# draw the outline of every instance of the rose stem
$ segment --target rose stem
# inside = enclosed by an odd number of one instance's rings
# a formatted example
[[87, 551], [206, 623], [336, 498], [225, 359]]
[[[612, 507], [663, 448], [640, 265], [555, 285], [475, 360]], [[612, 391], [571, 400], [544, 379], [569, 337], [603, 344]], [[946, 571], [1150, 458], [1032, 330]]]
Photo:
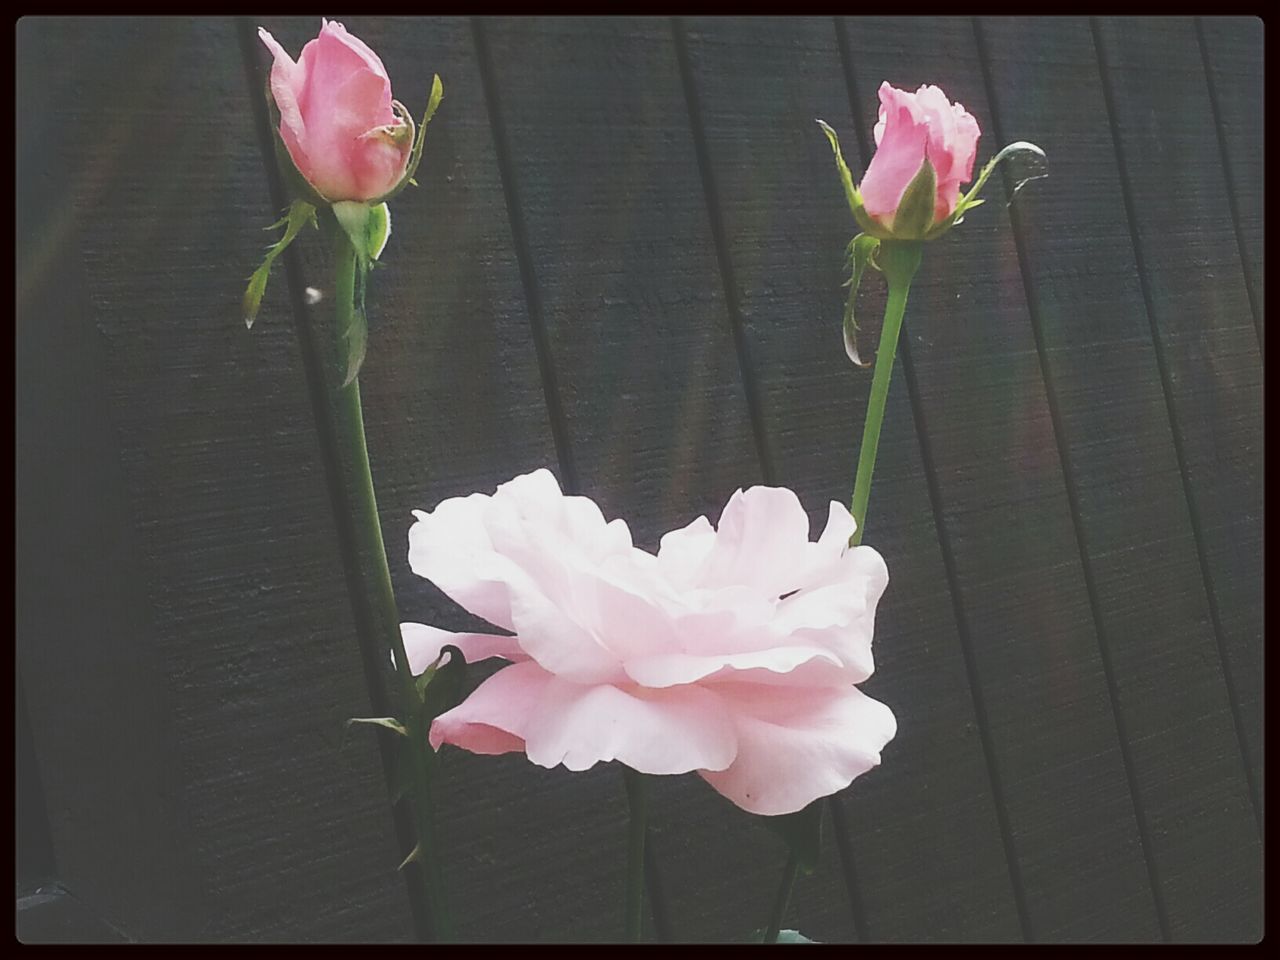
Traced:
[[783, 877], [775, 901], [767, 930], [762, 941], [767, 944], [773, 944], [777, 942], [783, 920], [789, 901], [798, 866], [798, 858], [793, 850], [789, 855], [784, 870]]
[[641, 938], [644, 891], [644, 858], [647, 821], [647, 786], [641, 774], [629, 767], [623, 767], [624, 778], [630, 813], [625, 914], [626, 942], [640, 942]]
[[862, 540], [873, 472], [896, 352], [897, 343], [905, 311], [910, 285], [922, 258], [920, 242], [886, 240], [881, 243], [877, 261], [888, 282], [889, 294], [876, 358], [872, 384], [858, 461], [851, 510], [857, 526], [849, 542], [851, 547], [858, 545]]
[[326, 414], [330, 417], [339, 467], [339, 481], [348, 509], [335, 517], [337, 523], [349, 527], [347, 540], [355, 546], [355, 583], [349, 583], [358, 629], [379, 648], [393, 651], [401, 704], [401, 717], [408, 734], [419, 867], [423, 870], [426, 903], [433, 939], [445, 942], [453, 937], [443, 894], [443, 879], [434, 843], [427, 731], [423, 727], [419, 703], [403, 640], [381, 530], [365, 436], [358, 378], [341, 388], [347, 361], [342, 335], [351, 325], [354, 309], [356, 253], [346, 233], [332, 218], [326, 218], [326, 229], [334, 239], [335, 301], [334, 325], [329, 340]]

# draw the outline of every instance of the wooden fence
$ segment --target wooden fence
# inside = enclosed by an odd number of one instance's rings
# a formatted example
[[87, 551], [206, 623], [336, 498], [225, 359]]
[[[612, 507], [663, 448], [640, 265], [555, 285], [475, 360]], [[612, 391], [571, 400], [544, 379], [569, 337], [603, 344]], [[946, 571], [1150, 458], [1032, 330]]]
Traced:
[[[870, 376], [845, 360], [839, 334], [843, 250], [854, 229], [816, 116], [835, 125], [857, 170], [868, 160], [878, 83], [938, 83], [983, 124], [980, 160], [1011, 139], [1040, 143], [1052, 171], [1006, 204], [1009, 181], [988, 187], [989, 203], [929, 250], [907, 314], [865, 539], [886, 556], [892, 579], [877, 622], [877, 674], [863, 689], [893, 707], [901, 726], [880, 767], [843, 793], [818, 871], [799, 880], [787, 924], [820, 941], [1256, 940], [1262, 933], [1262, 34], [1258, 19], [339, 19], [382, 54], [399, 96], [418, 112], [437, 71], [447, 96], [428, 133], [420, 187], [395, 203], [395, 232], [373, 291], [364, 405], [383, 523], [402, 617], [461, 629], [474, 622], [406, 567], [409, 513], [543, 465], [629, 523], [642, 547], [755, 482], [791, 485], [817, 520], [849, 492]], [[325, 285], [323, 257], [311, 243], [277, 272], [254, 330], [239, 321], [239, 297], [281, 206], [261, 98], [267, 60], [249, 19], [26, 19], [17, 22], [17, 614], [20, 937], [219, 941], [412, 940], [415, 928], [373, 733], [342, 727], [371, 708], [294, 330], [310, 322], [303, 289]], [[579, 774], [451, 751], [441, 820], [450, 898], [464, 940], [606, 940], [619, 938], [626, 807], [616, 764]], [[653, 842], [660, 891], [649, 936], [722, 941], [744, 938], [767, 912], [785, 859], [778, 840], [689, 774], [655, 787]], [[318, 28], [318, 17], [262, 21], [294, 53]]]

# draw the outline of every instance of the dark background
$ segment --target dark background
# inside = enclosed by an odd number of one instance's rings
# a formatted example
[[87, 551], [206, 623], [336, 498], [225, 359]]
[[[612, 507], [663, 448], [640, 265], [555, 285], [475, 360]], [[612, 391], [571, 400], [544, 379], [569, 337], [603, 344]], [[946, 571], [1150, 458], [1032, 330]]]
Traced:
[[[819, 940], [1257, 940], [1262, 934], [1262, 22], [1255, 19], [709, 19], [395, 20], [338, 17], [384, 58], [397, 95], [419, 116], [435, 72], [446, 87], [417, 180], [394, 204], [394, 233], [372, 287], [370, 356], [360, 380], [383, 525], [403, 617], [461, 629], [472, 621], [406, 568], [409, 514], [543, 465], [629, 523], [642, 547], [755, 482], [791, 485], [820, 522], [829, 500], [848, 498], [870, 380], [840, 348], [842, 252], [854, 229], [817, 116], [836, 126], [856, 176], [868, 160], [878, 83], [939, 85], [983, 125], [979, 162], [1013, 139], [1041, 144], [1052, 171], [1006, 206], [1010, 179], [992, 179], [986, 205], [928, 250], [908, 308], [865, 538], [886, 556], [892, 579], [878, 618], [876, 675], [863, 689], [893, 707], [901, 727], [878, 768], [839, 799], [850, 889], [829, 819], [821, 869], [799, 881], [786, 923]], [[370, 709], [293, 323], [311, 323], [301, 291], [329, 282], [312, 238], [277, 267], [256, 327], [245, 331], [238, 302], [284, 200], [268, 176], [258, 19], [24, 19], [17, 23], [17, 589], [18, 935], [24, 939], [402, 941], [416, 936], [373, 733], [342, 726]], [[578, 774], [450, 751], [441, 821], [450, 896], [461, 937], [471, 940], [608, 940], [620, 937], [626, 802], [614, 764]], [[735, 940], [764, 923], [785, 855], [780, 841], [691, 774], [655, 785], [653, 841], [669, 928], [678, 940]], [[261, 20], [296, 57], [318, 18]], [[873, 274], [863, 310], [870, 354], [884, 292]]]

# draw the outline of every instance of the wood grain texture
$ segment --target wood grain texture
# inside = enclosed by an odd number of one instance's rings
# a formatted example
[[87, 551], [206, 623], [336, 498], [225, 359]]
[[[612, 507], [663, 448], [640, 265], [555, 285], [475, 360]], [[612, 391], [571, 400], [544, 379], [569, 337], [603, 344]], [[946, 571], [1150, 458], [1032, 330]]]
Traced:
[[[1235, 733], [1160, 374], [1136, 266], [1111, 134], [1090, 24], [1085, 19], [1045, 21], [1010, 18], [979, 23], [995, 95], [993, 118], [1003, 140], [1024, 138], [1042, 145], [1050, 156], [1051, 176], [1019, 193], [1014, 210], [1045, 362], [1051, 378], [1088, 561], [1091, 567], [1102, 638], [1108, 649], [1138, 797], [1149, 828], [1149, 849], [1172, 940], [1244, 940], [1261, 929], [1260, 846], [1240, 751], [1230, 749]], [[1180, 206], [1184, 198], [1173, 193], [1165, 203]], [[1070, 234], [1056, 227], [1071, 222]]]
[[[847, 155], [857, 165], [857, 149], [834, 23], [829, 19], [697, 19], [687, 22], [689, 53], [727, 250], [732, 296], [739, 308], [762, 401], [766, 433], [776, 481], [796, 490], [810, 511], [814, 531], [822, 528], [830, 500], [848, 503], [871, 376], [848, 361], [841, 340], [843, 250], [855, 228], [843, 199], [829, 146], [812, 118], [821, 116], [845, 134]], [[922, 468], [906, 386], [899, 371], [891, 391], [865, 539], [885, 556], [892, 580], [877, 617], [877, 673], [862, 689], [893, 707], [900, 727], [878, 770], [855, 782], [845, 794], [867, 937], [872, 940], [1020, 940], [1012, 891]], [[801, 931], [819, 940], [849, 939], [855, 931], [837, 862], [834, 869], [800, 881], [794, 903]], [[867, 356], [874, 352], [885, 294], [873, 273], [860, 304]], [[825, 844], [835, 845], [828, 823]]]
[[[84, 617], [105, 608], [104, 630], [39, 622], [25, 647], [24, 674], [52, 809], [59, 862], [77, 895], [129, 935], [142, 939], [365, 940], [404, 936], [408, 913], [374, 753], [342, 747], [342, 721], [367, 710], [290, 329], [279, 313], [280, 277], [255, 330], [247, 332], [239, 315], [240, 297], [271, 218], [237, 36], [231, 20], [24, 20], [32, 44], [20, 54], [52, 93], [46, 122], [59, 133], [58, 148], [39, 157], [59, 191], [51, 225], [64, 230], [56, 267], [38, 281], [75, 311], [33, 317], [30, 323], [66, 322], [67, 356], [88, 359], [61, 367], [63, 350], [52, 345], [35, 363], [87, 418], [64, 428], [90, 432], [86, 470], [54, 475], [86, 486], [95, 510], [78, 536], [51, 540], [52, 560], [88, 566], [79, 582], [105, 593], [82, 609], [69, 602], [58, 616]], [[116, 543], [114, 525], [127, 524], [127, 537]]]
[[[907, 310], [914, 337], [910, 344], [927, 434], [936, 463], [943, 518], [953, 551], [964, 609], [1026, 899], [1031, 937], [1037, 940], [1152, 939], [1157, 935], [1155, 913], [1068, 505], [1062, 472], [1008, 219], [998, 202], [989, 204], [928, 249]], [[922, 82], [936, 83], [984, 123], [990, 115], [971, 25], [967, 20], [860, 20], [848, 22], [851, 59], [867, 131], [876, 118], [875, 92], [883, 80], [913, 91]], [[980, 146], [980, 159], [998, 149], [988, 134]]]
[[1211, 610], [1216, 609], [1224, 673], [1231, 689], [1243, 751], [1260, 810], [1264, 772], [1262, 746], [1262, 362], [1229, 211], [1218, 143], [1207, 134], [1213, 123], [1204, 72], [1179, 66], [1193, 63], [1198, 52], [1193, 22], [1185, 19], [1125, 19], [1101, 21], [1098, 34], [1105, 77], [1112, 95], [1121, 161], [1126, 166], [1135, 249], [1170, 397]]
[[1255, 322], [1260, 328], [1263, 321], [1265, 276], [1263, 251], [1264, 219], [1264, 113], [1263, 109], [1264, 23], [1259, 17], [1200, 17], [1198, 23], [1201, 33], [1215, 116], [1224, 157], [1228, 191], [1240, 241], [1242, 264], [1250, 293]]
[[[597, 499], [607, 517], [625, 516], [638, 546], [655, 549], [660, 535], [705, 513], [715, 519], [731, 493], [760, 479], [725, 308], [669, 22], [651, 19], [498, 20], [481, 24], [491, 56], [495, 103], [505, 126], [532, 265], [583, 493]], [[784, 860], [781, 844], [693, 775], [656, 781], [652, 812], [676, 937], [723, 941], [744, 938], [767, 912]], [[616, 858], [602, 852], [581, 864], [612, 906], [617, 889]], [[577, 791], [578, 818], [604, 816], [584, 785]], [[621, 838], [620, 810], [612, 798], [607, 813]], [[605, 777], [613, 790], [617, 773], [602, 769], [576, 779]]]

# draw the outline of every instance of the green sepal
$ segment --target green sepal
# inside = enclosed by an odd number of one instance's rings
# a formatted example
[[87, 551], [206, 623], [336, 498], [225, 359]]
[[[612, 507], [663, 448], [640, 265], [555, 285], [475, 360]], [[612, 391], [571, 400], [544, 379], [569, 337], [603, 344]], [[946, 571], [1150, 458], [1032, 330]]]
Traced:
[[795, 857], [800, 868], [806, 874], [811, 874], [818, 864], [820, 853], [822, 815], [824, 798], [819, 798], [801, 810], [790, 814], [759, 817], [765, 825], [784, 840]]
[[865, 233], [878, 239], [890, 239], [894, 238], [894, 233], [882, 223], [874, 218], [866, 211], [865, 207], [859, 206], [854, 212], [855, 220]]
[[894, 239], [911, 240], [924, 239], [925, 235], [934, 224], [937, 189], [936, 171], [927, 157], [922, 162], [919, 170], [905, 189], [899, 201], [893, 220], [892, 235]]
[[854, 237], [847, 248], [848, 258], [847, 264], [850, 268], [852, 274], [846, 284], [849, 288], [843, 320], [843, 334], [846, 353], [855, 365], [861, 367], [871, 366], [860, 358], [857, 347], [856, 334], [859, 329], [854, 316], [856, 298], [862, 276], [868, 264], [879, 269], [874, 259], [882, 240], [864, 233]]
[[366, 355], [368, 335], [368, 324], [365, 304], [369, 272], [385, 248], [391, 232], [390, 210], [385, 203], [369, 204], [356, 201], [340, 201], [331, 206], [337, 221], [350, 240], [356, 256], [355, 292], [351, 324], [343, 334], [347, 342], [347, 356], [344, 389], [357, 377]]
[[421, 713], [424, 729], [428, 729], [436, 717], [458, 705], [464, 697], [467, 677], [467, 663], [461, 649], [452, 645], [446, 645], [442, 650], [439, 658], [422, 674], [415, 678], [415, 687], [421, 700]]
[[316, 226], [316, 207], [303, 200], [294, 200], [284, 217], [266, 229], [272, 229], [284, 226], [285, 232], [281, 239], [269, 248], [262, 264], [251, 276], [242, 301], [242, 310], [246, 327], [251, 329], [264, 295], [271, 267], [274, 261], [289, 245], [308, 222]]
[[399, 721], [392, 717], [371, 717], [369, 718], [351, 718], [346, 721], [346, 725], [349, 727], [354, 724], [367, 724], [376, 725], [391, 730], [399, 735], [407, 737], [408, 735], [407, 729]]
[[365, 203], [357, 201], [342, 201], [332, 204], [334, 215], [350, 239], [358, 259], [367, 266], [368, 262], [376, 260], [384, 250], [391, 233], [391, 223], [389, 209], [385, 203]]
[[1036, 145], [1025, 141], [1019, 141], [1007, 145], [986, 163], [970, 190], [959, 199], [955, 209], [949, 217], [935, 225], [926, 235], [925, 239], [934, 239], [962, 221], [964, 214], [984, 202], [978, 196], [999, 163], [1017, 154], [1030, 154], [1047, 163], [1047, 159], [1043, 150]]
[[[436, 112], [443, 98], [443, 88], [439, 75], [433, 75], [432, 87], [422, 122], [417, 126], [414, 145], [404, 176], [392, 189], [373, 202], [378, 203], [390, 200], [401, 192], [408, 185], [417, 185], [414, 179], [423, 154], [426, 127]], [[412, 125], [412, 120], [410, 116], [407, 121]]]
[[859, 191], [853, 180], [851, 172], [843, 157], [837, 134], [831, 126], [821, 119], [816, 120], [827, 137], [834, 153], [836, 164], [848, 204], [856, 218], [863, 206]]

